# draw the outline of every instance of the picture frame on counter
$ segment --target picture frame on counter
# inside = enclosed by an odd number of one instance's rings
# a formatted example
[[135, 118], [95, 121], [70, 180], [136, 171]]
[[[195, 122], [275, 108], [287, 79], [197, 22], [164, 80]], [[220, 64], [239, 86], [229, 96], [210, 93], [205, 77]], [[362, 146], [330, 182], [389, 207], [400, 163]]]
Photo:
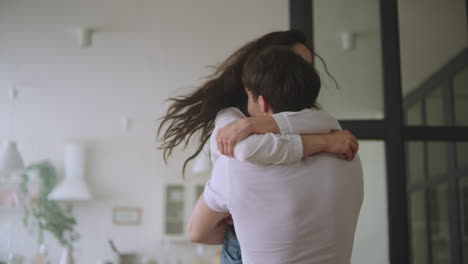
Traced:
[[138, 207], [130, 207], [118, 206], [113, 208], [113, 224], [116, 225], [129, 225], [134, 226], [141, 225], [142, 221], [142, 209]]

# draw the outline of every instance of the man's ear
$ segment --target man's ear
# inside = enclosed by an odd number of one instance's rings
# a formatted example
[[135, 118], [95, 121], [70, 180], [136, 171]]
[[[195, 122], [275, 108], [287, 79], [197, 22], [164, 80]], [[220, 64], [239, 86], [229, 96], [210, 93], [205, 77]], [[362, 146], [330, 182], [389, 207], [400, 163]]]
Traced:
[[271, 108], [269, 104], [264, 97], [260, 95], [259, 97], [258, 95], [258, 102], [260, 107], [260, 111], [264, 114], [269, 114], [271, 112]]

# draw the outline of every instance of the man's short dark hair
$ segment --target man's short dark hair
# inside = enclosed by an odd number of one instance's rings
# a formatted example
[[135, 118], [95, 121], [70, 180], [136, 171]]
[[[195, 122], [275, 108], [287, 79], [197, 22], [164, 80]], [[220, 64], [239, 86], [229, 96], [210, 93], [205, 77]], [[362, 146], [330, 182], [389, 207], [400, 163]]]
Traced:
[[249, 57], [244, 65], [242, 76], [242, 80], [246, 89], [252, 92], [256, 100], [261, 95], [266, 99], [274, 113], [286, 111], [298, 111], [307, 108], [318, 108], [316, 102], [321, 86], [321, 81], [313, 65], [307, 62], [300, 56], [287, 47], [279, 46], [270, 46]]

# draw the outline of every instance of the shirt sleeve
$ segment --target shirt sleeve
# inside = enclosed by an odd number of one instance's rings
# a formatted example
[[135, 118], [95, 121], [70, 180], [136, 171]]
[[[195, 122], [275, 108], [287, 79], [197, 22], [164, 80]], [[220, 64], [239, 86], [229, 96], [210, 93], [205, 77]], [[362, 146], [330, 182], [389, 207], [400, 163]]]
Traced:
[[[299, 135], [282, 135], [269, 133], [267, 134], [255, 134], [250, 136], [235, 146], [234, 151], [234, 157], [239, 160], [259, 165], [276, 164], [289, 164], [301, 160], [303, 156], [303, 148], [302, 141]], [[235, 108], [227, 108], [219, 113], [215, 122], [215, 127], [210, 140], [210, 145], [212, 161], [214, 164], [221, 154], [217, 148], [216, 137], [217, 130], [227, 125], [232, 122], [245, 118], [241, 111]]]
[[303, 146], [301, 138], [299, 135], [281, 135], [270, 133], [265, 134], [257, 134], [251, 135], [243, 141], [237, 144], [234, 149], [234, 155], [238, 160], [258, 165], [279, 164], [288, 164], [296, 162], [302, 159], [303, 155]]
[[228, 171], [226, 168], [226, 159], [230, 159], [227, 157], [222, 157], [217, 160], [213, 168], [211, 177], [205, 186], [203, 195], [205, 202], [210, 209], [217, 212], [229, 212], [228, 205], [229, 192], [228, 187]]
[[216, 160], [221, 156], [221, 154], [217, 147], [216, 136], [217, 131], [220, 129], [233, 122], [241, 119], [246, 117], [241, 111], [236, 108], [230, 107], [232, 108], [227, 108], [220, 111], [217, 115], [215, 121], [215, 125], [214, 129], [210, 138], [210, 149], [212, 164], [215, 164]]
[[326, 112], [319, 110], [309, 109], [305, 109], [297, 112], [283, 112], [275, 114], [272, 116], [277, 123], [281, 134], [291, 135], [296, 134], [296, 135], [307, 134], [323, 134], [331, 132], [331, 130], [342, 130], [337, 120]]

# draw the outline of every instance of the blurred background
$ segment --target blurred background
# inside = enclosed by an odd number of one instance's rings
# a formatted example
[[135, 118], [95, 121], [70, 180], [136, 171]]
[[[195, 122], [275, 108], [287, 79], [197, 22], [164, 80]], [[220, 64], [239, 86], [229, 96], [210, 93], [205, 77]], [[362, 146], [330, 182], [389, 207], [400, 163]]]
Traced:
[[[0, 262], [34, 263], [42, 251], [49, 263], [59, 263], [71, 244], [75, 263], [118, 263], [117, 253], [108, 245], [111, 238], [120, 254], [138, 255], [138, 263], [217, 263], [219, 248], [191, 244], [185, 237], [186, 220], [209, 175], [205, 167], [197, 171], [190, 165], [186, 178], [182, 178], [181, 164], [194, 148], [175, 152], [168, 164], [164, 163], [161, 151], [157, 150], [156, 130], [161, 116], [167, 109], [166, 98], [192, 91], [212, 71], [208, 66], [216, 65], [245, 43], [269, 32], [294, 27], [305, 31], [315, 52], [323, 58], [331, 74], [338, 82], [338, 89], [326, 74], [323, 65], [319, 60], [315, 62], [325, 82], [318, 102], [360, 138], [360, 154], [364, 169], [365, 197], [359, 220], [352, 259], [352, 263], [468, 263], [468, 148], [466, 128], [468, 124], [468, 9], [466, 0], [415, 0], [411, 1], [343, 0], [287, 1], [283, 0], [195, 1], [169, 0], [0, 0], [0, 139], [4, 153], [20, 153], [26, 170], [0, 174]], [[61, 243], [47, 230], [41, 243], [37, 240], [38, 228], [32, 217], [27, 228], [23, 223], [25, 200], [20, 198], [25, 186], [29, 193], [41, 197], [39, 190], [48, 176], [62, 184], [53, 186], [55, 197], [52, 206], [74, 206], [70, 215], [76, 222], [77, 241], [67, 235]], [[54, 231], [66, 228], [67, 218], [60, 218], [46, 210], [53, 219], [63, 219], [52, 225]], [[392, 145], [402, 145], [400, 150], [388, 149]], [[395, 262], [401, 255], [405, 262]]]

